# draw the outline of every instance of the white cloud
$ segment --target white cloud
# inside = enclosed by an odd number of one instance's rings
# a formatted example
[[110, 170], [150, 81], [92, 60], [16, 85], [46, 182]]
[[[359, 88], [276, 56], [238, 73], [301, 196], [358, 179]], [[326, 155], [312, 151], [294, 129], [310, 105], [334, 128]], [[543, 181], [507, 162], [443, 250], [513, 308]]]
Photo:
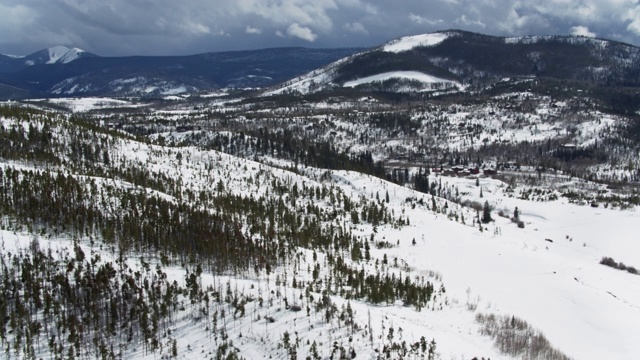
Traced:
[[626, 29], [636, 35], [640, 35], [640, 5], [636, 5], [635, 7], [629, 8], [623, 17], [625, 20], [629, 22]]
[[480, 20], [472, 20], [467, 17], [466, 14], [463, 14], [453, 22], [457, 24], [465, 26], [485, 28], [487, 26]]
[[571, 35], [581, 36], [594, 38], [595, 36], [596, 38], [596, 33], [590, 31], [588, 27], [584, 26], [575, 26], [570, 28], [570, 31]]
[[12, 35], [21, 31], [21, 27], [34, 26], [34, 17], [29, 8], [19, 4], [13, 6], [9, 5], [4, 5], [0, 3], [0, 29], [3, 34], [2, 39], [0, 39], [0, 43], [9, 40]]
[[189, 21], [187, 21], [183, 23], [181, 27], [183, 31], [189, 34], [198, 35], [202, 35], [209, 34], [211, 33], [211, 29], [207, 26], [202, 24]]
[[432, 20], [410, 12], [409, 16], [409, 20], [417, 24], [422, 25], [424, 24], [433, 26], [434, 25], [442, 24], [444, 21], [441, 19]]
[[313, 33], [311, 29], [307, 27], [301, 26], [297, 23], [292, 23], [287, 30], [287, 34], [291, 37], [296, 37], [309, 42], [313, 42], [317, 39], [317, 35]]
[[[0, 0], [0, 52], [23, 53], [61, 44], [80, 47], [102, 55], [193, 53], [211, 49], [244, 49], [257, 47], [286, 46], [300, 39], [323, 46], [373, 46], [397, 37], [454, 28], [505, 36], [572, 33], [611, 38], [640, 45], [640, 0], [401, 0], [190, 0], [183, 2], [172, 0]], [[227, 34], [236, 34], [232, 41]]]
[[352, 33], [359, 34], [369, 34], [368, 30], [364, 27], [364, 25], [358, 22], [353, 22], [355, 23], [346, 23], [344, 26], [345, 30], [346, 30]]
[[261, 34], [262, 32], [262, 30], [261, 29], [250, 26], [247, 26], [245, 30], [245, 33], [248, 34]]
[[226, 11], [233, 16], [242, 17], [247, 15], [256, 16], [272, 24], [281, 25], [293, 23], [297, 23], [301, 26], [309, 26], [326, 31], [330, 31], [333, 27], [333, 21], [329, 13], [329, 11], [338, 9], [336, 2], [332, 0], [322, 0], [318, 1], [306, 0], [277, 0], [273, 1], [255, 0], [238, 0], [225, 3]]

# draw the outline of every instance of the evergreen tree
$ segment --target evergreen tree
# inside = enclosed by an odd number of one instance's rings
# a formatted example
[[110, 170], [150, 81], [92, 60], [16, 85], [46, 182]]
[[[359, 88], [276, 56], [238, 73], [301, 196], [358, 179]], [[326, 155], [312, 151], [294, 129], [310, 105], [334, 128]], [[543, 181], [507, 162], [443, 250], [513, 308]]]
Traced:
[[483, 208], [482, 221], [484, 223], [488, 223], [492, 221], [493, 220], [491, 217], [491, 210], [488, 201], [485, 201]]

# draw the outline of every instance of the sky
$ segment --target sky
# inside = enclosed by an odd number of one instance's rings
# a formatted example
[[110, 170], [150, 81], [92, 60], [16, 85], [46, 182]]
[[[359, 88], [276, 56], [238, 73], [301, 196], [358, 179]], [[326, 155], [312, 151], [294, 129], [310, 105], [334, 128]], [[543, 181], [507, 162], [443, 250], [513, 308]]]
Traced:
[[459, 29], [500, 36], [539, 35], [580, 35], [610, 39], [640, 45], [640, 0], [272, 0], [0, 0], [0, 54], [25, 55], [49, 47], [60, 45], [79, 48], [103, 56], [154, 55], [183, 55], [207, 52], [297, 46], [320, 48], [351, 47], [372, 47], [398, 37], [450, 29]]

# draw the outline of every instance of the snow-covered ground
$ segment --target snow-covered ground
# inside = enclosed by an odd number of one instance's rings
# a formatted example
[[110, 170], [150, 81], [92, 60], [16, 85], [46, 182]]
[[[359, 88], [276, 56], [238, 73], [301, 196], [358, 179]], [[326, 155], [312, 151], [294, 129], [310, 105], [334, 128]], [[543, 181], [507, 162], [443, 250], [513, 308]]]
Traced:
[[407, 51], [417, 47], [433, 46], [438, 44], [450, 37], [452, 34], [445, 32], [438, 32], [436, 33], [432, 33], [410, 36], [403, 37], [385, 44], [382, 48], [383, 51], [397, 53]]
[[443, 79], [416, 71], [396, 71], [392, 72], [383, 73], [365, 77], [356, 80], [348, 81], [343, 84], [344, 87], [353, 87], [364, 84], [375, 82], [379, 82], [391, 79], [398, 79], [413, 80], [428, 84], [437, 83], [453, 83], [452, 81]]
[[[494, 215], [495, 222], [484, 233], [437, 217], [412, 216], [413, 229], [396, 234], [404, 245], [392, 252], [416, 267], [427, 266], [441, 272], [449, 294], [464, 299], [468, 290], [470, 301], [477, 301], [478, 311], [519, 316], [542, 331], [552, 343], [568, 355], [576, 359], [600, 359], [605, 358], [630, 359], [640, 352], [640, 345], [634, 340], [640, 332], [640, 276], [599, 265], [599, 261], [605, 256], [636, 266], [640, 265], [640, 244], [637, 233], [640, 215], [635, 209], [625, 211], [573, 205], [561, 200], [550, 202], [525, 201], [504, 196], [505, 184], [495, 180], [481, 179], [479, 184], [483, 189], [483, 198], [479, 198], [479, 190], [472, 179], [446, 178], [442, 181], [459, 188], [460, 192], [469, 192], [468, 199], [478, 201], [486, 200], [510, 216], [517, 206], [526, 225], [522, 230], [508, 219]], [[415, 248], [401, 239], [420, 238], [426, 239]]]
[[[468, 359], [477, 355], [498, 359], [511, 359], [494, 349], [489, 338], [479, 335], [479, 325], [474, 321], [475, 313], [515, 315], [543, 332], [553, 345], [574, 359], [632, 359], [640, 350], [636, 338], [640, 330], [640, 276], [599, 265], [600, 258], [606, 255], [630, 265], [640, 265], [640, 242], [636, 241], [640, 214], [636, 209], [619, 210], [573, 205], [562, 199], [551, 202], [526, 201], [505, 196], [505, 183], [482, 177], [478, 187], [472, 178], [431, 177], [431, 181], [441, 181], [446, 188], [457, 189], [465, 200], [487, 201], [497, 208], [493, 215], [495, 222], [486, 225], [483, 232], [471, 224], [473, 213], [450, 202], [448, 207], [467, 213], [467, 225], [462, 224], [418, 205], [414, 208], [405, 202], [407, 198], [430, 200], [430, 196], [354, 172], [334, 171], [331, 181], [351, 198], [389, 193], [389, 207], [396, 213], [408, 217], [411, 225], [397, 229], [379, 226], [374, 238], [400, 244], [389, 249], [372, 249], [373, 258], [382, 259], [383, 255], [404, 261], [413, 277], [437, 271], [447, 291], [434, 307], [420, 311], [400, 305], [372, 306], [360, 301], [350, 301], [359, 325], [373, 324], [374, 346], [370, 347], [368, 335], [354, 340], [357, 359], [369, 359], [384, 338], [389, 327], [402, 330], [402, 337], [408, 342], [418, 341], [421, 336], [436, 340], [441, 359]], [[284, 332], [297, 333], [303, 340], [316, 339], [323, 347], [346, 335], [345, 329], [334, 329], [316, 317], [289, 311], [277, 306], [262, 309], [252, 302], [247, 309], [254, 317], [235, 321], [228, 317], [228, 334], [245, 358], [269, 357], [283, 358], [277, 344]], [[182, 352], [184, 359], [196, 353], [215, 351], [216, 347], [202, 326], [189, 320], [187, 311], [173, 333], [180, 349], [190, 348], [191, 352]], [[245, 165], [254, 175], [266, 170], [266, 166], [223, 155], [200, 159], [195, 149], [183, 149], [184, 156], [195, 163], [217, 159], [217, 168], [242, 169]], [[270, 286], [267, 279], [216, 278], [215, 282], [228, 282], [249, 294], [267, 293], [274, 288], [272, 274]], [[122, 148], [126, 155], [151, 164], [155, 170], [168, 171], [169, 162], [159, 161], [140, 144]], [[5, 246], [26, 246], [32, 237], [6, 232], [1, 233]], [[497, 216], [498, 209], [510, 215], [517, 206], [526, 227], [522, 230], [508, 219]], [[187, 182], [197, 182], [199, 177], [185, 160], [180, 171]], [[184, 282], [184, 269], [167, 268], [170, 279]], [[308, 186], [308, 179], [276, 169], [276, 173]], [[230, 191], [247, 194], [248, 188], [236, 186], [242, 183], [230, 178]], [[275, 321], [272, 325], [256, 320], [255, 314], [274, 317]], [[290, 299], [302, 291], [287, 287], [279, 287]], [[359, 225], [356, 231], [365, 237], [372, 233], [371, 226]], [[48, 242], [44, 247], [71, 245], [70, 240]], [[204, 275], [203, 285], [214, 284], [214, 277]], [[335, 295], [332, 299], [339, 307], [347, 302]], [[299, 280], [308, 280], [310, 274], [302, 272], [297, 275]], [[149, 358], [142, 353], [133, 353], [136, 357]], [[312, 261], [306, 256], [302, 268]], [[482, 187], [483, 197], [478, 197]]]
[[[406, 226], [359, 224], [348, 224], [354, 235], [390, 243], [391, 248], [371, 249], [372, 261], [355, 262], [356, 267], [371, 270], [382, 267], [374, 263], [387, 256], [392, 264], [397, 259], [399, 266], [386, 266], [388, 270], [415, 278], [423, 276], [446, 290], [436, 293], [437, 298], [421, 311], [400, 304], [373, 305], [357, 300], [350, 300], [356, 323], [372, 332], [372, 337], [362, 330], [349, 342], [349, 331], [335, 321], [326, 324], [318, 314], [291, 311], [279, 303], [284, 294], [289, 299], [300, 299], [304, 291], [288, 285], [275, 285], [275, 276], [286, 274], [307, 282], [311, 277], [309, 269], [315, 263], [309, 250], [301, 249], [299, 269], [280, 267], [267, 277], [203, 275], [203, 285], [228, 283], [248, 295], [273, 294], [275, 305], [260, 307], [256, 301], [247, 304], [246, 316], [235, 320], [229, 312], [224, 320], [229, 336], [244, 358], [286, 358], [278, 345], [285, 332], [299, 336], [302, 344], [316, 340], [328, 359], [332, 343], [352, 344], [359, 360], [375, 358], [392, 326], [407, 343], [417, 342], [423, 335], [428, 341], [435, 339], [440, 359], [469, 359], [482, 356], [494, 359], [511, 359], [494, 348], [490, 339], [479, 334], [479, 325], [474, 321], [476, 313], [518, 316], [543, 332], [554, 346], [574, 359], [634, 359], [640, 352], [637, 336], [640, 332], [640, 276], [603, 266], [598, 263], [605, 256], [635, 267], [640, 267], [640, 242], [638, 236], [640, 214], [636, 206], [625, 210], [576, 205], [561, 197], [552, 201], [523, 200], [513, 196], [513, 188], [498, 180], [484, 177], [476, 178], [430, 176], [430, 181], [441, 184], [445, 191], [459, 193], [460, 201], [487, 202], [495, 208], [492, 214], [494, 221], [479, 228], [473, 210], [440, 198], [432, 200], [431, 196], [360, 173], [300, 167], [298, 173], [282, 170], [292, 164], [285, 161], [275, 162], [273, 166], [195, 147], [163, 147], [120, 138], [110, 149], [113, 161], [125, 160], [181, 181], [184, 187], [196, 193], [210, 189], [216, 181], [222, 182], [227, 190], [236, 195], [287, 199], [287, 195], [275, 195], [270, 183], [277, 181], [297, 187], [336, 188], [335, 193], [350, 198], [354, 204], [388, 196], [390, 200], [385, 205], [394, 216], [409, 220]], [[205, 356], [217, 348], [202, 323], [192, 321], [187, 308], [172, 330], [180, 349], [181, 359]], [[0, 233], [5, 251], [27, 246], [34, 234], [4, 231]], [[517, 206], [525, 228], [520, 228], [508, 218], [497, 216], [500, 210], [510, 217]], [[166, 271], [171, 279], [184, 283], [185, 269], [168, 267]], [[41, 246], [71, 246], [70, 239], [49, 239], [44, 237]], [[27, 163], [4, 162], [1, 166], [42, 171], [40, 167]], [[150, 358], [156, 355], [137, 350], [127, 354], [127, 358]], [[132, 184], [105, 180], [96, 183], [125, 188]], [[328, 211], [335, 205], [323, 199], [312, 202]], [[339, 308], [348, 301], [334, 293], [330, 298]], [[428, 209], [433, 200], [441, 211]], [[13, 121], [2, 119], [2, 125], [8, 128]], [[451, 214], [465, 216], [464, 224]], [[306, 344], [299, 353], [302, 358], [307, 352]], [[104, 262], [109, 260], [109, 252], [104, 250]], [[274, 318], [274, 322], [265, 321], [266, 316]], [[516, 185], [517, 189], [529, 189], [523, 185]]]
[[[63, 106], [74, 112], [83, 112], [105, 108], [114, 108], [129, 107], [144, 106], [139, 104], [135, 104], [130, 101], [110, 98], [96, 97], [80, 97], [78, 98], [64, 98], [48, 99], [47, 101], [54, 104]], [[37, 102], [42, 100], [33, 100]]]

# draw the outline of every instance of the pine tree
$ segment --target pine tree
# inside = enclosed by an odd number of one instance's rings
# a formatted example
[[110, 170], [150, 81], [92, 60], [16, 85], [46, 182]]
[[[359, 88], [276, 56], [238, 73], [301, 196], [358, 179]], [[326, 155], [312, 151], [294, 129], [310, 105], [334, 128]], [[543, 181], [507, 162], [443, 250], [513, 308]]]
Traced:
[[483, 208], [482, 221], [484, 223], [488, 223], [492, 221], [493, 220], [491, 217], [491, 210], [488, 201], [485, 201]]

